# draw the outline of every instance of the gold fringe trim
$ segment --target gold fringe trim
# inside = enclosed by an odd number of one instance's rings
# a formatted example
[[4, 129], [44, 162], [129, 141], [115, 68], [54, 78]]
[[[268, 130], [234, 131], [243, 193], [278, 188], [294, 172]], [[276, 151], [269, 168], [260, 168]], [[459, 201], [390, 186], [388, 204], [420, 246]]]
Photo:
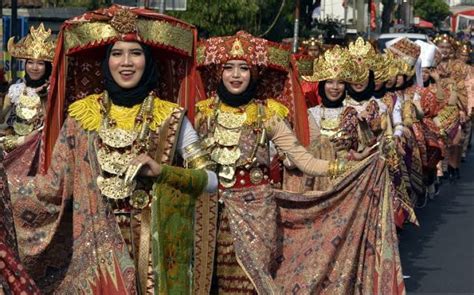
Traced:
[[[220, 111], [225, 112], [235, 113], [239, 113], [245, 111], [247, 115], [246, 125], [251, 125], [257, 122], [258, 112], [258, 103], [252, 102], [241, 108], [237, 108], [231, 107], [220, 103]], [[281, 103], [276, 100], [272, 99], [266, 99], [265, 112], [264, 122], [275, 116], [279, 117], [283, 119], [289, 115], [289, 111], [287, 107]], [[209, 117], [213, 115], [215, 110], [214, 98], [210, 98], [205, 100], [201, 101], [196, 104], [196, 108], [197, 112], [202, 114], [205, 117]]]
[[[100, 106], [99, 99], [103, 94], [92, 94], [71, 104], [68, 110], [70, 116], [77, 120], [85, 130], [92, 131], [97, 131], [101, 123], [102, 117], [100, 110]], [[141, 104], [133, 106], [132, 108], [123, 107], [112, 104], [110, 110], [109, 115], [116, 123], [118, 128], [125, 130], [131, 130], [135, 128], [135, 120], [141, 108]], [[179, 106], [176, 104], [155, 97], [154, 101], [153, 120], [150, 125], [151, 130], [156, 131], [159, 127]]]

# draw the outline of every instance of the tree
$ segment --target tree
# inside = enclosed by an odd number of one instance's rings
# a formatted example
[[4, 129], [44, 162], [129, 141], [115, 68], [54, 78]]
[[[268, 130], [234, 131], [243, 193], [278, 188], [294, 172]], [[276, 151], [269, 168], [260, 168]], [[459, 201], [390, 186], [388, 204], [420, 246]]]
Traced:
[[240, 30], [244, 30], [257, 36], [267, 31], [272, 28], [265, 37], [274, 40], [281, 40], [281, 38], [291, 36], [291, 27], [293, 19], [294, 1], [276, 0], [228, 0], [224, 1], [206, 0], [188, 0], [186, 11], [178, 12], [168, 12], [173, 16], [195, 25], [199, 28], [201, 35], [204, 37], [231, 35]]
[[436, 26], [440, 26], [442, 22], [446, 19], [446, 17], [450, 15], [449, 5], [443, 0], [416, 0], [414, 5], [415, 11], [415, 15], [433, 23]]

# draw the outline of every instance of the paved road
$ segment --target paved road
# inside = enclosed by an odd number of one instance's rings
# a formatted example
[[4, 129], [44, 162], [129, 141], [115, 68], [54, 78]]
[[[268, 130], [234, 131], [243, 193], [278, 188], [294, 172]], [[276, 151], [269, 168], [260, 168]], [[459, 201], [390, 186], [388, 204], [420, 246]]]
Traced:
[[474, 294], [474, 151], [471, 150], [466, 163], [463, 163], [461, 174], [462, 178], [455, 184], [447, 184], [443, 185], [439, 196], [425, 207], [416, 211], [421, 227], [408, 226], [400, 232], [400, 252], [404, 275], [409, 276], [405, 281], [408, 294]]

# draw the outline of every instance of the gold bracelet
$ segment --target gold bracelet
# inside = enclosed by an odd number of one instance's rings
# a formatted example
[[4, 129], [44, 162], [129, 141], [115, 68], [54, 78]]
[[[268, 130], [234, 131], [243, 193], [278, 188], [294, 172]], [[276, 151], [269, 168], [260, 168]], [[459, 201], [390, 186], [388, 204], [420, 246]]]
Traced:
[[337, 172], [337, 176], [339, 176], [343, 174], [346, 170], [346, 161], [344, 160], [340, 160], [338, 161]]
[[198, 141], [197, 141], [185, 147], [184, 149], [187, 154], [190, 155], [194, 154], [195, 152], [202, 149], [201, 143]]
[[187, 168], [196, 169], [205, 169], [213, 171], [217, 170], [216, 169], [216, 165], [210, 158], [210, 154], [206, 154], [199, 157], [196, 157], [189, 161], [186, 161], [186, 166]]
[[328, 165], [328, 176], [331, 178], [336, 178], [342, 174], [346, 171], [346, 162], [343, 160], [338, 159], [336, 160], [330, 161]]

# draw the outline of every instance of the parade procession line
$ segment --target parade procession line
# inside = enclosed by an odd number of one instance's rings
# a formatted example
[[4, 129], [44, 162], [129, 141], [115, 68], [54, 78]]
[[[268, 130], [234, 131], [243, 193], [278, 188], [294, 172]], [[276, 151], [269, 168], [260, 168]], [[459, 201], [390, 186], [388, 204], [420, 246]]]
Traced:
[[461, 179], [454, 184], [449, 184], [446, 180], [441, 189], [440, 194], [432, 201], [428, 202], [427, 206], [417, 211], [417, 216], [420, 223], [420, 227], [408, 225], [400, 232], [400, 251], [403, 273], [406, 277], [405, 281], [407, 294], [474, 294], [474, 150], [470, 150], [466, 163], [462, 163], [461, 170]]

